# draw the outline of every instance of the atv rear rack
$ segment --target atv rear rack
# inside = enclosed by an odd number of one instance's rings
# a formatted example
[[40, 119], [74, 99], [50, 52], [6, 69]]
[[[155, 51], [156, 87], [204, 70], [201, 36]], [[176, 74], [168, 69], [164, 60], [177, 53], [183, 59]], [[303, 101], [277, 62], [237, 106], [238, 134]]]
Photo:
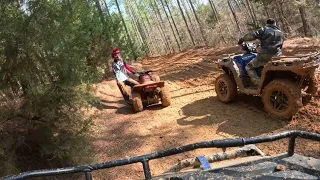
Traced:
[[92, 180], [92, 176], [91, 172], [97, 170], [126, 165], [137, 163], [142, 163], [144, 171], [145, 179], [152, 179], [151, 171], [149, 165], [149, 161], [151, 160], [173, 155], [193, 150], [201, 148], [222, 148], [239, 147], [251, 144], [256, 144], [276, 141], [285, 138], [289, 138], [289, 143], [288, 147], [287, 156], [293, 156], [295, 149], [295, 141], [297, 137], [316, 141], [320, 141], [320, 134], [312, 133], [310, 132], [293, 130], [271, 135], [246, 138], [227, 139], [202, 142], [187, 145], [172, 149], [165, 150], [145, 155], [124, 159], [107, 162], [99, 164], [92, 164], [88, 165], [46, 170], [39, 170], [27, 172], [22, 173], [18, 175], [4, 177], [0, 179], [11, 180], [17, 180], [30, 178], [37, 177], [54, 176], [59, 175], [80, 173], [84, 173], [86, 180]]

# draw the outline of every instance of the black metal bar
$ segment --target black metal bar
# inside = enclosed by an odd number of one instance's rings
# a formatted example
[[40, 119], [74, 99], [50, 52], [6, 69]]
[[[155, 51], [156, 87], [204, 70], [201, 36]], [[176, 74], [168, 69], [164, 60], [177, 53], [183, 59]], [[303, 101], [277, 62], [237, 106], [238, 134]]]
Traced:
[[22, 173], [18, 175], [4, 177], [5, 180], [11, 180], [25, 179], [33, 177], [53, 176], [54, 175], [70, 174], [90, 171], [131, 164], [140, 162], [143, 163], [146, 159], [148, 160], [156, 159], [177, 154], [184, 152], [190, 151], [201, 148], [220, 148], [237, 147], [246, 145], [251, 144], [255, 144], [274, 141], [285, 138], [296, 137], [318, 141], [320, 141], [320, 134], [313, 133], [302, 131], [288, 131], [272, 135], [256, 137], [219, 140], [203, 142], [196, 143], [172, 149], [165, 150], [145, 155], [124, 159], [107, 162], [99, 164], [92, 164], [84, 166], [69, 167], [65, 168], [57, 169], [43, 170], [39, 170], [27, 172]]
[[289, 141], [288, 152], [288, 156], [293, 156], [294, 155], [295, 147], [295, 142], [296, 138], [297, 137], [293, 136], [291, 137], [290, 137]]
[[144, 159], [146, 160], [142, 160], [144, 161], [142, 162], [144, 171], [145, 179], [148, 180], [152, 178], [151, 172], [149, 164], [149, 160], [148, 159]]
[[92, 175], [90, 171], [86, 171], [88, 172], [85, 172], [85, 179], [88, 180], [92, 180]]

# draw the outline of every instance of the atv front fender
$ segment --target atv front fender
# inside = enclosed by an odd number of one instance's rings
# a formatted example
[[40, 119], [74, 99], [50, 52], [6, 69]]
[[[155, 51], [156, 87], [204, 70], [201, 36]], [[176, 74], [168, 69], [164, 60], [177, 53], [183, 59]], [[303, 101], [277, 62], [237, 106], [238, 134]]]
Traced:
[[157, 82], [153, 82], [147, 83], [136, 85], [134, 86], [132, 90], [133, 90], [133, 92], [141, 93], [139, 92], [141, 92], [147, 87], [153, 86], [158, 87], [164, 87], [164, 81], [161, 81]]

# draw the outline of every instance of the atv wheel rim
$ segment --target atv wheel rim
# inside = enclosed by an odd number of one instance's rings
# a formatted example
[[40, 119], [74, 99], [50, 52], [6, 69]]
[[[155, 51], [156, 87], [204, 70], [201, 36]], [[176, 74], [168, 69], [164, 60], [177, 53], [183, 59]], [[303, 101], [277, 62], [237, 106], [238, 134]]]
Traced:
[[275, 91], [271, 93], [270, 99], [271, 105], [272, 105], [274, 110], [281, 113], [282, 112], [286, 111], [288, 108], [289, 107], [288, 102], [288, 97], [281, 91]]
[[222, 96], [227, 96], [228, 92], [227, 87], [227, 85], [224, 81], [220, 81], [219, 84], [219, 91]]

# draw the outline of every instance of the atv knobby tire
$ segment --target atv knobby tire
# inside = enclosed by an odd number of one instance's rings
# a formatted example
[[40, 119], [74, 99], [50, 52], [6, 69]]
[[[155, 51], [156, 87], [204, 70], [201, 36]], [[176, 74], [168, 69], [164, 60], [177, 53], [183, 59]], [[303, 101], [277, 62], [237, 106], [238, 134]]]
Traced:
[[265, 87], [262, 94], [262, 101], [266, 110], [268, 114], [274, 117], [282, 119], [291, 119], [293, 115], [295, 115], [298, 111], [301, 106], [302, 106], [302, 102], [301, 91], [298, 85], [291, 81], [290, 80], [278, 79], [279, 80], [274, 80]]
[[220, 101], [224, 103], [228, 103], [234, 101], [236, 97], [237, 93], [237, 87], [236, 83], [233, 78], [233, 77], [227, 74], [220, 74], [222, 75], [218, 76], [215, 82], [215, 89], [217, 96]]
[[164, 107], [167, 107], [171, 105], [171, 99], [169, 89], [165, 86], [161, 88], [160, 96], [162, 104]]
[[133, 94], [132, 105], [133, 110], [135, 113], [140, 112], [143, 110], [143, 105], [142, 100], [140, 96], [140, 94], [135, 94], [134, 96]]

